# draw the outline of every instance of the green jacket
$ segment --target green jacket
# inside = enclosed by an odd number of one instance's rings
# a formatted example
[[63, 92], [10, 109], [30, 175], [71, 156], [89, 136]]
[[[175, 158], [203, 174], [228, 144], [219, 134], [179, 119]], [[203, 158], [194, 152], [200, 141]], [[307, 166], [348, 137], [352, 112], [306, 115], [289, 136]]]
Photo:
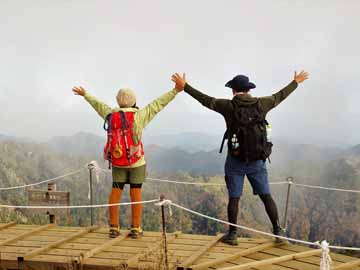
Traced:
[[[125, 111], [126, 112], [130, 111], [135, 112], [134, 126], [135, 130], [138, 135], [138, 141], [141, 141], [142, 134], [142, 130], [147, 126], [156, 115], [158, 113], [175, 98], [176, 94], [178, 93], [176, 89], [173, 89], [158, 98], [149, 104], [145, 107], [141, 109], [131, 108], [112, 108], [100, 101], [96, 98], [92, 96], [87, 92], [84, 97], [88, 102], [103, 119], [105, 119], [107, 115], [113, 112]], [[146, 164], [144, 157], [138, 161], [138, 162], [131, 166], [131, 168], [134, 168], [142, 166]], [[124, 168], [130, 168], [128, 167], [121, 167]]]
[[284, 100], [296, 89], [298, 85], [296, 81], [292, 81], [291, 83], [276, 93], [270, 96], [262, 97], [253, 97], [249, 94], [239, 94], [234, 96], [232, 100], [226, 99], [219, 99], [206, 95], [190, 86], [189, 84], [186, 84], [184, 90], [190, 95], [197, 100], [204, 106], [219, 113], [223, 115], [225, 119], [227, 127], [228, 127], [234, 111], [234, 106], [244, 106], [253, 104], [259, 101], [260, 108], [265, 118], [267, 113], [278, 105]]

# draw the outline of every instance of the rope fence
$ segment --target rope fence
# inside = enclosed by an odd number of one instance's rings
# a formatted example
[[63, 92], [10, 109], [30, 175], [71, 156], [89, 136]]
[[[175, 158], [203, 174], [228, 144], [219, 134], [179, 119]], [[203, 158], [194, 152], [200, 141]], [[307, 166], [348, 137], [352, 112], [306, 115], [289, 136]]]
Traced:
[[[269, 182], [269, 185], [289, 185], [306, 188], [324, 190], [343, 192], [354, 193], [360, 193], [360, 190], [347, 189], [326, 187], [313, 185], [304, 184], [296, 183], [292, 181], [281, 181], [277, 182]], [[86, 169], [84, 168], [78, 170], [59, 176], [41, 181], [34, 183], [16, 186], [8, 187], [0, 187], [0, 191], [21, 189], [39, 185], [46, 183], [53, 182], [71, 176], [76, 175]], [[146, 179], [150, 181], [157, 182], [186, 185], [199, 186], [226, 186], [226, 183], [213, 183], [199, 182], [179, 181], [157, 178], [147, 177]], [[87, 167], [96, 171], [96, 175], [98, 176], [100, 172], [111, 172], [111, 170], [102, 169], [98, 167], [96, 163], [92, 162], [88, 164], [87, 163]]]
[[92, 208], [101, 208], [115, 206], [125, 206], [139, 204], [144, 204], [155, 203], [159, 201], [159, 199], [155, 199], [151, 200], [144, 201], [128, 202], [110, 204], [82, 205], [68, 206], [70, 205], [59, 205], [53, 206], [55, 205], [49, 206], [39, 206], [19, 205], [0, 205], [0, 208], [4, 208], [29, 209], [71, 209]]
[[84, 168], [77, 170], [66, 174], [49, 179], [34, 183], [22, 185], [9, 187], [0, 187], [0, 191], [8, 190], [12, 190], [21, 189], [34, 186], [40, 185], [42, 184], [51, 182], [66, 178], [67, 177], [75, 175], [86, 169]]

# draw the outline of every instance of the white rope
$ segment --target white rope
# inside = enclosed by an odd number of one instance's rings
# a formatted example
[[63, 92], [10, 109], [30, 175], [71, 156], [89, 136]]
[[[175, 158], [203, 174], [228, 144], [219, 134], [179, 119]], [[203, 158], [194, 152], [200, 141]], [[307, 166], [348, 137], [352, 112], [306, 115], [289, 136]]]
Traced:
[[35, 183], [18, 186], [8, 187], [1, 187], [0, 190], [10, 190], [26, 188], [28, 187], [35, 186], [50, 182], [57, 180], [62, 179], [66, 177], [74, 175], [79, 173], [85, 169], [83, 167], [82, 169], [59, 176], [57, 176], [57, 177], [45, 180]]
[[131, 202], [117, 203], [111, 204], [107, 204], [87, 205], [67, 206], [27, 206], [7, 205], [0, 205], [0, 208], [9, 208], [28, 209], [70, 209], [89, 208], [99, 208], [113, 206], [122, 206], [140, 204], [147, 204], [152, 203], [159, 202], [159, 199], [155, 199], [151, 200], [143, 201]]
[[[292, 238], [281, 236], [276, 235], [258, 230], [240, 225], [231, 223], [226, 221], [222, 220], [212, 217], [206, 215], [193, 210], [187, 208], [172, 202], [171, 201], [171, 205], [188, 212], [217, 222], [229, 225], [245, 230], [260, 234], [285, 240], [307, 245], [314, 245], [320, 247], [322, 246], [317, 242], [311, 242]], [[360, 251], [360, 248], [351, 247], [333, 246], [329, 246], [329, 248], [334, 249], [349, 250], [356, 251]]]
[[[290, 181], [281, 181], [277, 182], [269, 182], [269, 185], [280, 185], [287, 184], [296, 186], [303, 187], [318, 189], [328, 190], [345, 192], [358, 193], [360, 193], [360, 190], [352, 190], [348, 189], [332, 188], [324, 187], [312, 185], [300, 184]], [[222, 183], [214, 183], [194, 182], [178, 181], [166, 179], [154, 178], [148, 177], [147, 180], [161, 182], [177, 184], [189, 185], [208, 186], [226, 186], [226, 184]], [[106, 172], [111, 172], [111, 170], [104, 169], [100, 169], [101, 171]]]
[[177, 181], [165, 179], [153, 178], [149, 178], [149, 177], [145, 179], [147, 180], [159, 182], [163, 182], [175, 184], [191, 185], [204, 186], [226, 186], [226, 184], [222, 183], [211, 183], [195, 182]]
[[[296, 183], [289, 181], [281, 181], [277, 182], [269, 182], [269, 185], [280, 185], [287, 184], [296, 186], [303, 187], [318, 189], [328, 190], [345, 192], [356, 193], [360, 193], [360, 190], [354, 190], [335, 188], [330, 188], [318, 186], [301, 184]], [[150, 178], [150, 177], [146, 179], [152, 181], [171, 183], [176, 184], [190, 185], [205, 186], [226, 186], [226, 184], [222, 183], [211, 183], [195, 182], [177, 181], [165, 179], [155, 178]]]
[[330, 253], [329, 244], [325, 239], [324, 241], [322, 241], [320, 245], [322, 249], [321, 259], [320, 264], [320, 270], [330, 270], [331, 268], [332, 260], [329, 253]]
[[[226, 186], [226, 184], [224, 183], [213, 183], [195, 182], [179, 181], [169, 180], [167, 179], [151, 178], [148, 177], [147, 180], [153, 181], [170, 183], [177, 184], [189, 185], [206, 186]], [[273, 185], [288, 184], [288, 182], [271, 182], [268, 184]]]
[[309, 188], [325, 190], [338, 191], [343, 192], [356, 193], [360, 193], [360, 190], [354, 190], [346, 189], [334, 188], [318, 186], [313, 185], [301, 184], [291, 182], [290, 184], [295, 186]]

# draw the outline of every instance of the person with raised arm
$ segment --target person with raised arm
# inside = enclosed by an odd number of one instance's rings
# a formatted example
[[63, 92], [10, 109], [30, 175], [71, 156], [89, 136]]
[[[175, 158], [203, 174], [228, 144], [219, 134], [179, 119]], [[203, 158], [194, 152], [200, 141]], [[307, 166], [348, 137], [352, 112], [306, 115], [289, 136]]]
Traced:
[[[82, 87], [73, 87], [73, 91], [75, 95], [83, 96], [85, 99], [105, 121], [104, 127], [107, 132], [107, 142], [104, 151], [104, 158], [109, 161], [109, 166], [112, 170], [113, 183], [111, 193], [109, 197], [109, 204], [116, 204], [120, 202], [125, 184], [130, 184], [130, 197], [132, 202], [138, 202], [142, 200], [142, 194], [141, 189], [146, 177], [146, 164], [144, 150], [142, 142], [142, 131], [163, 108], [171, 102], [182, 89], [174, 89], [161, 96], [140, 110], [136, 104], [136, 96], [134, 91], [130, 89], [120, 89], [116, 97], [117, 102], [119, 107], [113, 108], [98, 100]], [[142, 204], [132, 204], [131, 230], [129, 236], [133, 238], [138, 238], [142, 236], [143, 232], [141, 227], [142, 215]], [[119, 206], [109, 206], [109, 237], [114, 238], [120, 235], [119, 216]]]
[[[228, 220], [230, 224], [237, 224], [239, 203], [243, 190], [244, 177], [246, 176], [252, 187], [254, 195], [259, 195], [265, 207], [268, 216], [273, 226], [273, 232], [275, 235], [282, 236], [284, 232], [280, 225], [279, 220], [277, 206], [271, 195], [266, 164], [266, 159], [269, 159], [272, 148], [272, 143], [270, 137], [270, 126], [266, 120], [267, 113], [277, 106], [289, 96], [298, 86], [301, 83], [308, 79], [308, 72], [301, 71], [300, 73], [295, 72], [293, 79], [289, 84], [279, 91], [270, 96], [262, 97], [253, 97], [249, 91], [257, 86], [244, 75], [238, 75], [224, 85], [232, 90], [232, 99], [218, 99], [207, 95], [193, 88], [190, 84], [186, 82], [185, 73], [182, 76], [177, 73], [172, 76], [172, 80], [178, 89], [182, 89], [196, 100], [209, 109], [219, 113], [224, 117], [227, 129], [225, 133], [220, 152], [226, 139], [228, 140], [228, 152], [225, 165], [225, 180], [228, 192], [229, 199], [227, 208]], [[221, 239], [222, 242], [232, 245], [237, 245], [237, 227], [230, 225], [229, 230]], [[281, 242], [281, 238], [276, 238], [276, 242]]]

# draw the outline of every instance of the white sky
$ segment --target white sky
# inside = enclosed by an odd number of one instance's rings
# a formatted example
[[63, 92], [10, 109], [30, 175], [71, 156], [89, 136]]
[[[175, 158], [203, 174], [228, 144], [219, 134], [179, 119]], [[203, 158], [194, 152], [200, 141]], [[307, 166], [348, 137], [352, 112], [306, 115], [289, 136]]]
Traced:
[[[282, 87], [292, 80], [294, 70], [305, 69], [311, 73], [311, 79], [303, 84], [288, 100], [269, 114], [274, 136], [297, 142], [359, 144], [360, 130], [359, 88], [360, 0], [289, 1], [251, 1], [229, 0], [224, 1], [186, 0], [180, 1], [158, 0], [147, 1], [125, 0], [110, 1], [78, 0], [36, 1], [0, 0], [1, 63], [0, 68], [0, 133], [42, 139], [57, 135], [70, 135], [80, 131], [87, 131], [102, 135], [102, 121], [82, 99], [72, 95], [71, 88], [75, 85], [81, 85], [103, 100], [115, 106], [115, 96], [119, 88], [130, 87], [137, 92], [139, 105], [143, 106], [172, 87], [170, 76], [173, 72], [186, 72], [190, 83], [200, 90], [217, 97], [231, 97], [230, 92], [223, 84], [237, 74], [246, 74], [258, 85], [252, 94], [257, 96], [268, 95]], [[224, 129], [224, 122], [220, 116], [198, 105], [196, 101], [183, 93], [151, 123], [146, 132], [155, 134], [194, 131], [221, 134]]]

